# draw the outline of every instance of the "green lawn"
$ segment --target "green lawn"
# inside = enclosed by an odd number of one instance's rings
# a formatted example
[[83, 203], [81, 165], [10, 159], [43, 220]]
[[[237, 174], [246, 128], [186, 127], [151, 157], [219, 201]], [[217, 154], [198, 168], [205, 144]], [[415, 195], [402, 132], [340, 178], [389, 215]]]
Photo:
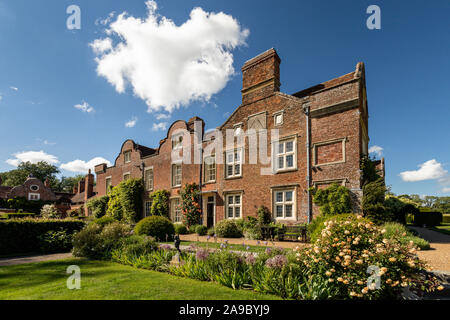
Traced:
[[432, 229], [435, 231], [436, 231], [450, 235], [450, 223], [440, 223], [442, 224], [438, 226], [434, 226]]
[[[203, 282], [184, 278], [180, 278], [164, 273], [139, 269], [110, 262], [100, 261], [94, 261], [73, 258], [69, 259], [4, 267], [0, 267], [0, 300], [10, 299], [57, 300], [84, 299], [107, 300], [122, 299], [177, 300], [175, 299], [204, 300], [222, 299], [227, 300], [249, 300], [262, 299], [266, 300], [279, 299], [278, 297], [245, 290], [233, 290], [215, 283]], [[67, 277], [66, 270], [69, 265], [78, 265], [81, 270], [81, 290], [69, 290], [66, 286]]]

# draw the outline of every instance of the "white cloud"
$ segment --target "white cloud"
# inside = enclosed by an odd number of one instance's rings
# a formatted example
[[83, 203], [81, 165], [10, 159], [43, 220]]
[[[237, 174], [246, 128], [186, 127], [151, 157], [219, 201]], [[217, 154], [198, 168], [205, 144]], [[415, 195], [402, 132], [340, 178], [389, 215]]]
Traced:
[[0, 102], [3, 98], [1, 94], [0, 93]]
[[136, 124], [138, 119], [137, 117], [133, 117], [132, 119], [125, 123], [125, 127], [130, 128], [134, 127]]
[[152, 131], [166, 130], [167, 126], [168, 123], [166, 122], [161, 122], [159, 123], [153, 123]]
[[74, 105], [74, 109], [75, 108], [82, 111], [83, 112], [87, 113], [91, 113], [91, 112], [95, 111], [93, 107], [89, 105], [90, 104], [84, 101], [83, 100], [82, 104], [78, 104]]
[[90, 168], [92, 172], [94, 171], [94, 167], [99, 164], [105, 163], [109, 166], [111, 166], [111, 163], [107, 160], [101, 157], [96, 157], [86, 162], [86, 161], [81, 160], [77, 159], [78, 160], [71, 161], [67, 163], [61, 164], [60, 168], [68, 171], [80, 173], [87, 173]]
[[95, 25], [105, 25], [109, 23], [111, 21], [115, 14], [114, 10], [113, 12], [109, 13], [108, 17], [104, 18], [105, 19], [99, 18], [95, 20]]
[[18, 91], [20, 89], [16, 88], [18, 87], [10, 86], [10, 90], [11, 89], [15, 91]]
[[19, 152], [12, 155], [16, 158], [6, 160], [6, 164], [7, 163], [13, 166], [17, 166], [22, 162], [26, 162], [37, 163], [40, 161], [44, 161], [50, 164], [55, 164], [59, 163], [59, 161], [57, 157], [53, 155], [48, 154], [41, 150], [42, 151], [31, 151]]
[[442, 190], [443, 193], [450, 193], [450, 187], [444, 187]]
[[[234, 72], [232, 50], [244, 44], [250, 31], [241, 28], [238, 21], [231, 16], [224, 13], [208, 13], [197, 7], [191, 11], [189, 19], [181, 25], [177, 25], [170, 19], [156, 13], [157, 5], [155, 1], [146, 1], [148, 12], [147, 18], [137, 18], [130, 16], [125, 12], [119, 15], [114, 22], [108, 23], [107, 38], [96, 40], [90, 44], [96, 54], [97, 74], [105, 78], [120, 93], [124, 92], [128, 84], [132, 87], [134, 94], [146, 102], [149, 112], [162, 109], [170, 112], [183, 105], [187, 105], [193, 101], [208, 101], [212, 96], [223, 89]], [[109, 49], [109, 42], [112, 36], [117, 37], [118, 44]]]
[[434, 159], [433, 159], [419, 165], [419, 169], [414, 171], [406, 171], [400, 173], [402, 180], [409, 182], [438, 179], [442, 178], [449, 172], [443, 168], [441, 164]]
[[369, 153], [373, 153], [377, 155], [379, 157], [383, 156], [382, 155], [383, 148], [379, 146], [375, 145], [369, 148]]
[[168, 119], [172, 116], [169, 114], [165, 114], [159, 113], [161, 114], [157, 114], [156, 117], [157, 120], [166, 119]]

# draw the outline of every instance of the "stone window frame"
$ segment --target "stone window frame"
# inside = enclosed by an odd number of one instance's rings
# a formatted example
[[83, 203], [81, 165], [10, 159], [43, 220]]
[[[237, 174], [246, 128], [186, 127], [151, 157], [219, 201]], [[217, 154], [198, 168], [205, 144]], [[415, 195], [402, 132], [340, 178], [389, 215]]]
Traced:
[[[203, 162], [203, 182], [206, 183], [215, 183], [217, 178], [217, 168], [216, 157], [214, 153], [213, 155], [207, 156], [204, 157]], [[214, 161], [214, 179], [207, 179], [208, 175], [208, 170], [211, 170], [207, 167], [211, 165], [206, 163], [207, 159], [213, 159]]]
[[[225, 219], [241, 219], [243, 216], [243, 191], [230, 191], [225, 193], [224, 192], [225, 208]], [[233, 207], [233, 216], [229, 217], [229, 212], [230, 204], [232, 209]], [[235, 204], [236, 196], [239, 196], [240, 202], [239, 204]], [[233, 203], [231, 204], [229, 202], [229, 197], [233, 197]], [[239, 208], [239, 215], [237, 218], [236, 213], [236, 208]]]
[[[148, 191], [153, 191], [154, 185], [154, 175], [153, 166], [149, 167], [144, 169], [144, 180], [145, 190]], [[147, 172], [150, 171], [151, 171], [151, 186], [150, 189], [147, 185]]]
[[[129, 179], [131, 179], [131, 172], [126, 172], [124, 173], [123, 174], [123, 181], [125, 181]], [[126, 178], [124, 177], [128, 176], [128, 178]]]
[[[182, 220], [183, 216], [181, 210], [181, 197], [173, 197], [171, 198], [170, 199], [170, 215], [171, 221], [175, 224], [180, 224], [184, 222]], [[176, 200], [178, 203], [176, 206], [174, 203]], [[178, 218], [178, 222], [177, 220]]]
[[[319, 142], [315, 143], [312, 144], [312, 161], [313, 167], [318, 167], [326, 165], [331, 165], [335, 164], [344, 163], [346, 162], [346, 142], [348, 141], [347, 137], [341, 137], [343, 138], [338, 138]], [[338, 143], [336, 142], [341, 142], [342, 144], [342, 160], [318, 164], [317, 161], [317, 147], [322, 146], [333, 144]]]
[[[227, 179], [231, 179], [242, 178], [243, 174], [242, 175], [243, 163], [244, 149], [242, 146], [241, 148], [237, 148], [224, 151], [225, 160], [224, 163], [224, 178]], [[229, 166], [228, 159], [228, 155], [229, 153], [233, 153], [233, 162], [231, 163], [233, 167], [233, 173], [232, 175], [228, 175], [228, 164]], [[236, 152], [240, 152], [240, 159], [238, 163], [236, 163], [235, 156]], [[235, 166], [239, 164], [239, 174], [235, 174]]]
[[[275, 220], [290, 220], [297, 221], [297, 189], [298, 185], [285, 185], [287, 186], [271, 187], [272, 198], [271, 196], [272, 202], [272, 215]], [[283, 217], [277, 217], [276, 215], [276, 205], [283, 205]], [[285, 212], [285, 205], [292, 205], [292, 217], [286, 217]], [[286, 202], [285, 199], [285, 192], [292, 192], [292, 201]], [[283, 193], [283, 201], [279, 202], [276, 199], [276, 195], [279, 191]]]
[[152, 216], [151, 215], [151, 210], [152, 202], [151, 200], [148, 200], [144, 201], [144, 217]]
[[312, 184], [312, 185], [315, 189], [318, 185], [325, 185], [329, 184], [330, 185], [334, 183], [341, 184], [339, 185], [345, 186], [348, 181], [348, 179], [346, 178], [337, 178], [335, 179], [329, 179], [313, 181]]
[[[273, 113], [274, 126], [277, 127], [281, 126], [282, 124], [283, 126], [284, 120], [284, 115], [285, 111], [284, 110], [280, 110], [278, 111]], [[278, 116], [281, 115], [281, 123], [277, 124], [276, 120], [277, 116]]]
[[108, 176], [106, 177], [105, 178], [105, 192], [107, 195], [108, 191], [108, 187], [109, 187], [107, 181], [110, 180], [110, 184], [109, 185], [112, 186], [112, 176]]
[[[32, 192], [28, 193], [28, 200], [31, 201], [39, 201], [40, 199], [40, 194], [38, 193], [30, 193]], [[36, 198], [33, 198], [34, 197]]]
[[[295, 135], [291, 135], [279, 138], [278, 141], [271, 141], [272, 148], [272, 169], [275, 174], [280, 173], [294, 171], [298, 170], [297, 164], [298, 160], [298, 150], [297, 146], [298, 142], [298, 134], [293, 134]], [[278, 169], [278, 157], [279, 153], [276, 150], [280, 143], [285, 143], [291, 141], [289, 140], [293, 140], [293, 146], [294, 150], [293, 153], [294, 157], [293, 162], [294, 166], [288, 168]], [[284, 158], [289, 154], [286, 155], [286, 152], [283, 152]], [[285, 146], [284, 149], [285, 151]]]
[[[171, 184], [172, 188], [176, 188], [181, 187], [182, 183], [182, 162], [180, 161], [176, 162], [173, 162], [171, 165]], [[179, 174], [174, 172], [174, 168], [179, 166], [180, 170], [179, 177], [179, 184], [175, 184], [176, 181], [175, 180], [176, 176], [174, 176]]]
[[[131, 161], [131, 155], [132, 151], [131, 150], [127, 150], [123, 152], [124, 158], [124, 163], [130, 163]], [[129, 154], [129, 158], [127, 161], [127, 157]]]

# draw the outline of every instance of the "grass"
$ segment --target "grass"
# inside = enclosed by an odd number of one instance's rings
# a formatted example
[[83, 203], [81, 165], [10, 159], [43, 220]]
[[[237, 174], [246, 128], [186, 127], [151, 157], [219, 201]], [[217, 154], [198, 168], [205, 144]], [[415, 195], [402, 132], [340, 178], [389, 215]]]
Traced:
[[[266, 250], [266, 248], [271, 248], [274, 246], [253, 246], [247, 245], [243, 246], [242, 244], [229, 244], [227, 248], [230, 250], [239, 251], [260, 252], [262, 252]], [[208, 248], [212, 248], [216, 249], [220, 248], [221, 243], [217, 242], [216, 244], [213, 239], [209, 242], [185, 241], [181, 241], [180, 246], [185, 246], [194, 245], [198, 247]], [[173, 242], [161, 242], [164, 243], [173, 244]], [[262, 244], [265, 241], [261, 241]], [[248, 251], [247, 249], [248, 246]]]
[[[37, 300], [110, 300], [123, 299], [138, 300], [142, 299], [149, 300], [176, 300], [180, 299], [195, 300], [264, 300], [281, 299], [277, 297], [246, 290], [233, 290], [215, 283], [205, 282], [184, 278], [177, 277], [163, 273], [139, 269], [110, 262], [71, 258], [73, 259], [68, 259], [10, 266], [0, 267], [0, 300], [15, 299], [22, 300], [26, 299]], [[70, 275], [65, 273], [69, 265], [78, 265], [81, 270], [81, 290], [69, 290], [66, 286], [67, 279]]]
[[450, 223], [441, 223], [441, 225], [432, 227], [431, 229], [435, 231], [440, 232], [445, 234], [450, 235]]

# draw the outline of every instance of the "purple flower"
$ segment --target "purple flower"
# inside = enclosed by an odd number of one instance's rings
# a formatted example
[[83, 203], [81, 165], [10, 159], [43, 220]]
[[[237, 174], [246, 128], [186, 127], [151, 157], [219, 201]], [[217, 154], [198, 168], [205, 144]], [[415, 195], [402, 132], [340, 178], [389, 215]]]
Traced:
[[196, 259], [202, 261], [203, 261], [207, 259], [209, 255], [209, 252], [205, 249], [199, 249], [196, 253]]
[[264, 245], [266, 245], [267, 247], [268, 243], [267, 240], [266, 242], [265, 240]]
[[227, 247], [226, 244], [222, 243], [221, 242], [220, 247], [221, 249], [225, 249]]
[[162, 244], [158, 247], [160, 247], [160, 249], [167, 250], [171, 249], [171, 246], [168, 244]]
[[253, 265], [256, 261], [255, 256], [252, 254], [248, 254], [250, 255], [247, 255], [245, 262], [250, 265]]
[[207, 240], [208, 242], [211, 237], [208, 235], [207, 238]]
[[260, 245], [260, 240], [258, 240], [257, 243], [257, 245]]
[[248, 245], [246, 248], [247, 251], [251, 249], [250, 248]]
[[270, 248], [266, 248], [265, 251], [266, 254], [270, 254], [272, 251], [272, 249]]
[[266, 266], [267, 267], [273, 269], [280, 269], [287, 264], [287, 260], [286, 256], [282, 255], [277, 255], [272, 258], [268, 259], [265, 264]]

